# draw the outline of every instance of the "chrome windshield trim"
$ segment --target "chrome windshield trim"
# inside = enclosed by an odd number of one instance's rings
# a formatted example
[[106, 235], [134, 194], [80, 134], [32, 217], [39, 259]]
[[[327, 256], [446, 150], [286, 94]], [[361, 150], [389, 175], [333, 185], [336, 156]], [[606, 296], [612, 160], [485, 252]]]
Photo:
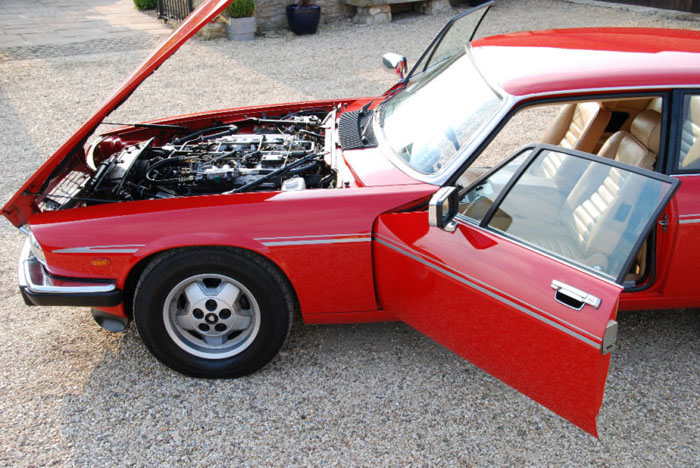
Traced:
[[25, 242], [20, 255], [18, 267], [18, 283], [21, 288], [26, 288], [30, 293], [47, 294], [84, 294], [107, 293], [112, 292], [117, 290], [115, 283], [97, 284], [86, 284], [77, 279], [65, 282], [74, 282], [75, 286], [61, 285], [56, 285], [41, 263], [32, 255], [30, 248], [30, 242], [28, 238]]

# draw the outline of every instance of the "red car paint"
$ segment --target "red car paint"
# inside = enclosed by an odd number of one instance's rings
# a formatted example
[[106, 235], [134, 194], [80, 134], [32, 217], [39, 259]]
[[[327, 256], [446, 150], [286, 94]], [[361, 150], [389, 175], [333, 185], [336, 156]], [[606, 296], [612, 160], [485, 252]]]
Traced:
[[[606, 323], [615, 318], [620, 287], [602, 280], [592, 282], [585, 278], [586, 290], [602, 299], [602, 306], [582, 313], [553, 302], [550, 284], [553, 276], [569, 284], [580, 284], [585, 275], [568, 265], [557, 263], [475, 226], [460, 224], [454, 234], [428, 225], [426, 212], [382, 214], [375, 235], [375, 268], [379, 298], [383, 306], [393, 315], [592, 434], [597, 435], [595, 420], [601, 403], [610, 356], [601, 354], [600, 347]], [[503, 271], [503, 258], [508, 258], [508, 269], [518, 272], [518, 281], [513, 282], [513, 276]], [[477, 289], [465, 288], [463, 282], [474, 284]], [[421, 258], [422, 262], [415, 261], [411, 256]], [[551, 326], [540, 326], [547, 321]]]
[[[595, 420], [600, 407], [610, 357], [599, 349], [606, 324], [615, 318], [619, 296], [620, 308], [658, 308], [698, 306], [700, 295], [692, 280], [700, 257], [695, 240], [700, 234], [700, 183], [697, 175], [682, 176], [682, 186], [666, 210], [667, 228], [658, 230], [656, 272], [644, 291], [621, 293], [621, 288], [473, 226], [459, 224], [454, 234], [429, 226], [425, 210], [402, 213], [405, 208], [424, 207], [438, 187], [411, 177], [384, 155], [385, 148], [341, 151], [339, 172], [347, 174], [347, 188], [285, 192], [261, 192], [138, 201], [40, 213], [32, 194], [51, 182], [51, 174], [73, 155], [84, 159], [83, 143], [97, 125], [175, 50], [228, 4], [228, 0], [206, 1], [169, 37], [77, 132], [26, 183], [3, 208], [3, 213], [16, 227], [28, 223], [45, 253], [50, 274], [68, 277], [113, 279], [129, 298], [130, 282], [152, 255], [168, 250], [196, 246], [230, 246], [254, 251], [272, 261], [290, 280], [306, 323], [348, 323], [401, 319], [595, 436]], [[700, 33], [681, 31], [615, 28], [517, 33], [474, 41], [470, 52], [485, 75], [514, 101], [621, 92], [634, 87], [636, 92], [666, 92], [676, 88], [700, 87]], [[203, 128], [218, 122], [233, 122], [245, 115], [278, 114], [307, 108], [337, 109], [339, 113], [363, 106], [369, 99], [348, 99], [228, 110], [163, 119], [156, 122]], [[582, 314], [552, 302], [549, 280], [554, 273], [560, 280], [579, 285], [602, 299], [602, 308]], [[128, 127], [111, 131], [103, 146], [114, 149], [153, 136], [167, 140], [168, 131]], [[94, 245], [133, 245], [133, 251], [106, 255], [95, 252], [71, 253], [70, 249]], [[108, 313], [125, 318], [131, 305], [103, 308]], [[502, 272], [517, 272], [518, 281]]]
[[647, 28], [588, 28], [521, 32], [479, 39], [471, 43], [472, 52], [479, 67], [488, 78], [511, 95], [525, 96], [543, 93], [550, 94], [561, 92], [581, 92], [609, 88], [631, 88], [665, 86], [670, 87], [697, 86], [700, 72], [700, 62], [697, 57], [700, 52], [700, 31], [666, 30]]

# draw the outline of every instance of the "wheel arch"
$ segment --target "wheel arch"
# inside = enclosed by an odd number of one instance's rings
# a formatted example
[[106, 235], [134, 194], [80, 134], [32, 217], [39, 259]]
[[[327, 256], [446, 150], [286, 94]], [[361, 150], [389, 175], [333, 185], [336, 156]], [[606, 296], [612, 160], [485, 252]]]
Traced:
[[167, 248], [152, 252], [142, 258], [135, 264], [131, 267], [123, 283], [123, 287], [122, 294], [124, 311], [129, 318], [133, 318], [133, 300], [136, 287], [145, 269], [155, 260], [165, 255], [173, 254], [179, 251], [200, 250], [223, 250], [233, 252], [245, 256], [258, 263], [264, 264], [275, 270], [279, 275], [282, 280], [282, 284], [283, 290], [292, 308], [294, 318], [299, 319], [301, 313], [299, 300], [297, 292], [288, 275], [276, 262], [267, 256], [253, 250], [247, 248], [224, 245], [208, 245], [204, 244], [179, 247]]

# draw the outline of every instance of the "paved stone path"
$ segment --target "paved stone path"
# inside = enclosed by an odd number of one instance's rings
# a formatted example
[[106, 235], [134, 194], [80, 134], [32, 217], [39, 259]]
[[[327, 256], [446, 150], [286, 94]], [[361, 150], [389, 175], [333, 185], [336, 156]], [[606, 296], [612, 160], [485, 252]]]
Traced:
[[132, 0], [0, 0], [0, 61], [27, 58], [43, 58], [118, 50], [145, 48], [151, 48], [158, 39], [169, 33], [171, 29], [151, 15], [136, 10]]

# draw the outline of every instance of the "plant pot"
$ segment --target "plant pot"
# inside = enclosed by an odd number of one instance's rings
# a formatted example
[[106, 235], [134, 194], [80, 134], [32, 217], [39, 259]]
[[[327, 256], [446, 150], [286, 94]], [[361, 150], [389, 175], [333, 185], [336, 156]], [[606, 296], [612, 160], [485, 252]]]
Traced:
[[242, 18], [230, 18], [229, 22], [226, 26], [228, 36], [230, 40], [239, 41], [249, 41], [254, 40], [256, 28], [256, 24], [255, 17], [246, 17]]
[[306, 6], [288, 5], [286, 8], [286, 13], [289, 27], [291, 31], [298, 35], [315, 34], [317, 30], [320, 21], [321, 7], [317, 5]]

